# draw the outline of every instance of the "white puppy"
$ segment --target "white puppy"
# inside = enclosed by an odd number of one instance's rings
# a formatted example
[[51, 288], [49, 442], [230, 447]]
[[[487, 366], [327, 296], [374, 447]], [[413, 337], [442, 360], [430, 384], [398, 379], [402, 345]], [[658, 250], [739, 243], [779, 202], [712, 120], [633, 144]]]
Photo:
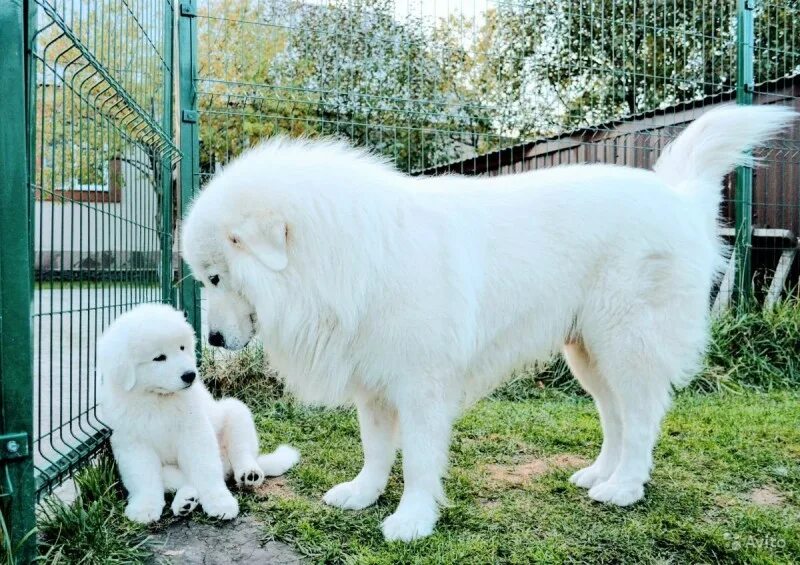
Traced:
[[180, 312], [166, 305], [145, 304], [121, 315], [106, 329], [98, 343], [98, 368], [103, 378], [101, 406], [104, 421], [112, 430], [111, 443], [123, 483], [130, 495], [125, 513], [130, 520], [146, 523], [160, 519], [165, 502], [164, 491], [176, 491], [171, 508], [175, 515], [189, 514], [199, 502], [207, 515], [230, 520], [238, 514], [238, 503], [225, 485], [225, 477], [233, 475], [238, 485], [250, 487], [260, 485], [265, 477], [283, 474], [299, 460], [299, 452], [288, 446], [281, 446], [271, 454], [259, 455], [257, 435], [250, 410], [240, 401], [230, 398], [215, 401], [197, 377], [193, 331]]
[[183, 227], [183, 252], [196, 277], [204, 283], [209, 303], [210, 342], [233, 349], [244, 346], [254, 333], [253, 318], [271, 362], [299, 398], [326, 405], [356, 403], [364, 451], [364, 467], [353, 480], [334, 487], [323, 498], [330, 505], [357, 510], [374, 503], [384, 490], [398, 447], [403, 451], [404, 490], [397, 510], [382, 523], [386, 539], [409, 540], [430, 534], [437, 520], [452, 424], [462, 409], [497, 386], [517, 366], [550, 357], [561, 348], [574, 374], [596, 401], [605, 435], [598, 459], [570, 479], [599, 501], [628, 506], [642, 498], [651, 470], [653, 448], [674, 387], [687, 384], [697, 370], [707, 341], [709, 294], [724, 257], [716, 230], [722, 177], [737, 164], [748, 162], [746, 150], [774, 135], [794, 117], [790, 110], [778, 107], [726, 107], [702, 115], [666, 150], [652, 171], [605, 165], [568, 166], [494, 178], [439, 177], [415, 178], [398, 173], [381, 160], [339, 143], [275, 140], [248, 151], [217, 174], [195, 201]]

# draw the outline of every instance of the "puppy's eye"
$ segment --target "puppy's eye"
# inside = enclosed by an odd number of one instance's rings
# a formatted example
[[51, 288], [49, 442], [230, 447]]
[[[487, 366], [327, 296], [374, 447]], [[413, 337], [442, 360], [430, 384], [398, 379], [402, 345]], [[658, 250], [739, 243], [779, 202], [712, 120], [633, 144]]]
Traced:
[[217, 286], [219, 282], [219, 275], [216, 275], [216, 274], [209, 277], [209, 280], [213, 286]]
[[158, 362], [166, 361], [167, 358], [166, 355], [162, 354], [153, 359], [153, 361]]
[[186, 348], [184, 346], [180, 346], [180, 350], [182, 351]]

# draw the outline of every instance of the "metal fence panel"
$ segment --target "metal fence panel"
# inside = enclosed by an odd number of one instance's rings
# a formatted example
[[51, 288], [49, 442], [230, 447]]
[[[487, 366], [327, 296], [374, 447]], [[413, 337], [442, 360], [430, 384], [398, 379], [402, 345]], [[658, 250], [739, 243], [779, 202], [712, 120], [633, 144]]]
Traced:
[[[750, 276], [753, 294], [768, 307], [790, 292], [797, 296], [800, 277], [800, 261], [796, 260], [800, 230], [800, 123], [795, 122], [785, 135], [754, 153], [760, 164], [754, 171], [752, 184], [751, 243], [751, 267]], [[759, 0], [749, 2], [748, 7], [753, 19], [752, 48], [753, 68], [752, 95], [756, 103], [786, 105], [800, 112], [800, 3], [786, 0]]]
[[97, 412], [99, 378], [95, 371], [95, 343], [105, 326], [119, 314], [142, 302], [172, 302], [172, 163], [179, 155], [172, 137], [172, 79], [173, 5], [167, 0], [148, 0], [132, 3], [103, 0], [76, 3], [51, 0], [38, 0], [26, 4], [37, 12], [30, 48], [34, 111], [30, 125], [33, 151], [30, 176], [33, 218], [33, 307], [34, 441], [37, 493], [47, 492], [93, 455], [109, 435]]
[[31, 312], [31, 297], [30, 210], [29, 193], [27, 189], [27, 147], [25, 143], [27, 74], [25, 70], [25, 15], [19, 3], [7, 2], [0, 4], [0, 94], [0, 113], [3, 117], [3, 125], [0, 129], [0, 160], [4, 171], [0, 178], [0, 307], [0, 427], [0, 502], [10, 537], [8, 541], [0, 531], [0, 543], [16, 548], [23, 563], [35, 557], [35, 540], [18, 547], [35, 525], [34, 506], [35, 501], [33, 463], [30, 453], [30, 439], [33, 435]]
[[89, 458], [109, 434], [96, 414], [98, 380], [94, 370], [95, 343], [103, 328], [116, 316], [136, 304], [149, 301], [171, 301], [172, 159], [178, 155], [172, 142], [171, 91], [172, 6], [168, 1], [150, 0], [132, 5], [117, 2], [61, 3], [41, 0], [32, 53], [36, 84], [35, 151], [31, 182], [34, 199], [35, 242], [34, 341], [36, 412], [35, 430], [37, 485], [40, 492], [48, 489]]
[[[198, 5], [199, 67], [196, 91], [200, 122], [200, 183], [230, 159], [259, 140], [273, 135], [340, 136], [390, 157], [399, 169], [415, 174], [505, 174], [578, 162], [603, 162], [651, 168], [664, 146], [696, 117], [722, 103], [789, 104], [800, 108], [800, 20], [797, 3], [786, 0], [738, 0], [734, 2], [643, 2], [639, 0], [442, 1], [414, 2], [347, 0], [306, 3], [293, 0], [247, 1], [202, 0]], [[754, 170], [743, 167], [726, 179], [722, 235], [736, 250], [716, 295], [714, 311], [722, 311], [732, 300], [737, 282], [744, 303], [751, 296], [769, 305], [798, 284], [800, 267], [795, 259], [800, 223], [799, 215], [800, 137], [796, 129], [758, 154], [765, 166]]]
[[[186, 212], [193, 196], [199, 187], [199, 150], [196, 82], [198, 49], [197, 45], [196, 6], [194, 0], [180, 3], [179, 38], [181, 48], [179, 54], [180, 86], [180, 140], [183, 157], [180, 168], [180, 209], [181, 217]], [[187, 314], [188, 320], [195, 330], [198, 342], [197, 352], [200, 356], [203, 338], [200, 301], [201, 293], [200, 284], [192, 278], [186, 262], [181, 262], [181, 306]]]
[[[231, 158], [259, 140], [273, 135], [340, 136], [390, 157], [399, 169], [412, 173], [504, 174], [577, 162], [604, 162], [650, 168], [665, 145], [697, 116], [720, 103], [793, 104], [799, 108], [800, 32], [797, 3], [786, 0], [738, 0], [734, 2], [643, 2], [639, 0], [437, 1], [417, 3], [357, 0], [305, 3], [292, 0], [248, 1], [200, 0], [197, 9], [198, 48], [197, 107], [200, 116], [200, 183]], [[797, 285], [800, 268], [794, 258], [800, 226], [797, 211], [800, 137], [796, 131], [758, 154], [766, 166], [755, 171], [743, 167], [726, 179], [722, 236], [735, 248], [734, 259], [717, 292], [716, 312], [731, 302], [737, 282], [743, 298], [754, 297], [769, 304]]]

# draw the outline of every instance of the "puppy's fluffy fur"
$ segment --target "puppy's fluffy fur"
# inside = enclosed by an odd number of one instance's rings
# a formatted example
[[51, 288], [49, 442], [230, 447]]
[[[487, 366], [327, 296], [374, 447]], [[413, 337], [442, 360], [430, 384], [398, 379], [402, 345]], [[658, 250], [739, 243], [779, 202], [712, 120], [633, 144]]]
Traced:
[[430, 534], [437, 519], [452, 423], [463, 408], [498, 385], [513, 368], [563, 352], [575, 376], [596, 401], [605, 435], [598, 460], [570, 478], [595, 500], [625, 506], [642, 499], [652, 464], [652, 451], [674, 387], [684, 386], [697, 371], [708, 337], [708, 299], [725, 254], [716, 232], [721, 180], [735, 165], [748, 162], [747, 150], [785, 127], [795, 114], [781, 107], [729, 107], [710, 111], [692, 123], [660, 158], [653, 172], [607, 165], [568, 166], [495, 178], [413, 178], [400, 174], [379, 159], [339, 143], [277, 140], [250, 150], [218, 173], [194, 202], [183, 228], [184, 256], [207, 289], [210, 326], [231, 350], [243, 346], [254, 332], [254, 316], [269, 360], [299, 397], [325, 406], [353, 402], [357, 405], [365, 458], [363, 469], [353, 480], [333, 487], [323, 498], [330, 505], [355, 509], [373, 504], [384, 489], [398, 448], [403, 450], [404, 491], [398, 509], [382, 523], [386, 539], [408, 540]]
[[171, 508], [175, 515], [186, 515], [200, 503], [207, 515], [224, 519], [234, 518], [238, 513], [238, 504], [225, 485], [225, 477], [233, 475], [239, 486], [252, 487], [262, 483], [265, 477], [283, 474], [299, 460], [299, 452], [288, 446], [281, 446], [271, 454], [259, 455], [257, 435], [250, 411], [243, 403], [231, 398], [215, 401], [197, 377], [193, 332], [181, 313], [166, 305], [149, 304], [140, 306], [118, 317], [105, 331], [98, 344], [98, 367], [103, 378], [101, 406], [103, 419], [113, 431], [111, 443], [123, 483], [130, 494], [125, 513], [130, 520], [146, 523], [159, 519], [165, 503], [164, 491], [176, 492]]

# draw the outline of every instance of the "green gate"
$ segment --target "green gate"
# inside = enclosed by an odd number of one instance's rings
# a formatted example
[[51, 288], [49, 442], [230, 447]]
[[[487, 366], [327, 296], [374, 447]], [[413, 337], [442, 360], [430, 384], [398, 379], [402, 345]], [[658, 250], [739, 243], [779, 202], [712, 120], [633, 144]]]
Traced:
[[168, 0], [62, 2], [54, 0], [5, 1], [0, 8], [0, 99], [2, 163], [0, 230], [0, 285], [2, 305], [0, 359], [2, 374], [2, 479], [3, 517], [9, 535], [3, 535], [3, 546], [23, 562], [35, 555], [35, 536], [18, 545], [33, 528], [36, 499], [54, 489], [94, 455], [110, 435], [97, 408], [99, 377], [95, 372], [95, 344], [104, 327], [119, 314], [142, 302], [176, 303], [173, 251], [174, 215], [178, 201], [173, 187], [175, 166], [180, 157], [174, 133], [173, 60], [176, 21], [175, 6]]

